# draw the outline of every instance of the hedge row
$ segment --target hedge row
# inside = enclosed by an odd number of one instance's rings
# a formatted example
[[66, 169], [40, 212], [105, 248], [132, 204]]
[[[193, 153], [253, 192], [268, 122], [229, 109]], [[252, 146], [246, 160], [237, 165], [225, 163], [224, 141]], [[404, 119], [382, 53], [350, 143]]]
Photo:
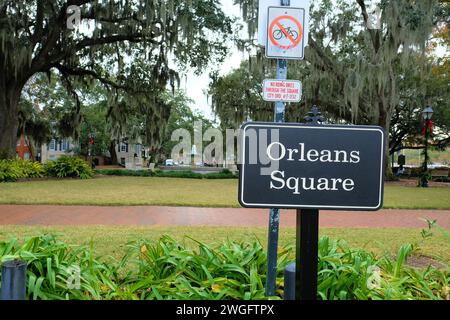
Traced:
[[138, 171], [130, 170], [117, 169], [113, 170], [95, 170], [96, 174], [112, 176], [123, 176], [146, 177], [156, 177], [179, 178], [202, 179], [236, 179], [237, 175], [226, 169], [222, 170], [221, 172], [215, 173], [202, 174], [191, 171], [163, 171], [158, 169], [153, 171], [149, 170], [136, 170]]

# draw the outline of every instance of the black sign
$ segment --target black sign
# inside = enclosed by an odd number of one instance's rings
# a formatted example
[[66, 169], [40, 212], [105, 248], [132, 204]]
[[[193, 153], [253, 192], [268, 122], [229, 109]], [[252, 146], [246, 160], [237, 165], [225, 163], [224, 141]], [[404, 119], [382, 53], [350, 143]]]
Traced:
[[283, 124], [250, 122], [243, 125], [241, 135], [242, 166], [240, 172], [239, 201], [243, 207], [316, 209], [335, 210], [363, 210], [372, 211], [379, 210], [383, 205], [385, 148], [385, 133], [381, 127], [369, 126], [307, 125], [289, 123]]

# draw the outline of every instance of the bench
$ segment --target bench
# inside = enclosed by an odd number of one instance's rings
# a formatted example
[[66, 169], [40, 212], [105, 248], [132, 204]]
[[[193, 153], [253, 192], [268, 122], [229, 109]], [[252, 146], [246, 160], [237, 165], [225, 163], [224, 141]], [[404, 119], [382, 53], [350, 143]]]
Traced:
[[431, 177], [434, 178], [448, 178], [450, 174], [450, 170], [448, 169], [435, 169], [431, 171]]

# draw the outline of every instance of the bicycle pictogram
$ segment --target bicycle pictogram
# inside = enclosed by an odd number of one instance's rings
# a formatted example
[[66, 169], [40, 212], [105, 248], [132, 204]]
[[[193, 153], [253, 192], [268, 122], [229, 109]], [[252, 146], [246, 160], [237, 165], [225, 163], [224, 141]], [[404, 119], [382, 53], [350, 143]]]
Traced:
[[298, 32], [292, 29], [292, 27], [286, 27], [283, 25], [282, 24], [282, 28], [277, 29], [273, 31], [272, 35], [275, 40], [282, 40], [280, 39], [285, 38], [289, 39], [288, 35], [289, 35], [293, 38], [291, 39], [297, 40], [299, 36]]

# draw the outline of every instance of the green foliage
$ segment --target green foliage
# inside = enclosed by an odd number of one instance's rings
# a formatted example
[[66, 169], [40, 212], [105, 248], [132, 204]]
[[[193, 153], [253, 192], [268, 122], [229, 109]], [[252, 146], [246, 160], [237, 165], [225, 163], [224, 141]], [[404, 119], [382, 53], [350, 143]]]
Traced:
[[[75, 150], [77, 154], [88, 157], [90, 149], [90, 156], [100, 156], [105, 154], [108, 150], [111, 139], [111, 134], [109, 131], [106, 114], [106, 101], [102, 101], [91, 105], [84, 105], [81, 111], [83, 115], [83, 121], [80, 126], [80, 132], [79, 147]], [[89, 145], [89, 139], [92, 135], [94, 139], [94, 145]]]
[[94, 173], [93, 171], [84, 160], [74, 157], [63, 156], [55, 161], [48, 161], [45, 165], [45, 169], [47, 176], [61, 178], [73, 178], [88, 179], [93, 177]]
[[15, 162], [20, 169], [22, 170], [23, 174], [26, 178], [40, 178], [44, 177], [45, 173], [44, 167], [40, 164], [42, 163], [23, 160], [16, 160]]
[[[127, 252], [120, 261], [105, 262], [93, 256], [93, 246], [74, 248], [58, 240], [55, 236], [45, 235], [28, 239], [21, 245], [16, 239], [0, 242], [0, 261], [22, 259], [28, 262], [28, 279], [27, 294], [29, 299], [120, 299], [135, 300], [139, 299], [238, 300], [264, 299], [264, 289], [267, 254], [259, 242], [243, 243], [228, 241], [214, 248], [189, 238], [184, 241], [195, 241], [195, 250], [164, 235], [157, 241], [138, 240], [127, 244]], [[449, 272], [431, 266], [424, 269], [418, 269], [407, 266], [406, 262], [413, 252], [413, 246], [407, 245], [403, 246], [394, 260], [387, 256], [377, 259], [373, 254], [360, 250], [352, 250], [344, 241], [332, 241], [324, 236], [319, 242], [318, 298], [331, 300], [428, 299], [448, 299]], [[279, 253], [276, 296], [271, 298], [280, 299], [283, 294], [283, 269], [293, 259], [294, 251], [292, 247], [281, 248]], [[80, 289], [69, 285], [76, 285], [76, 271], [80, 276]]]
[[15, 162], [11, 160], [0, 160], [0, 182], [12, 182], [24, 177], [23, 173], [20, 169], [19, 166], [15, 165]]
[[0, 160], [0, 182], [13, 182], [23, 178], [41, 178], [45, 176], [45, 171], [43, 167], [40, 163], [36, 162], [29, 161], [23, 160]]
[[[20, 245], [16, 239], [6, 242], [0, 242], [0, 253], [1, 261], [20, 259], [27, 261], [28, 265], [27, 270], [27, 294], [28, 298], [33, 300], [40, 299], [53, 299], [57, 300], [72, 299], [94, 299], [111, 298], [103, 292], [104, 288], [117, 290], [117, 287], [110, 288], [108, 285], [112, 285], [116, 276], [113, 269], [101, 263], [92, 256], [92, 252], [87, 248], [83, 247], [76, 249], [56, 239], [55, 236], [47, 235], [28, 239], [24, 244]], [[80, 289], [69, 289], [77, 285], [76, 281], [71, 282], [71, 276], [75, 276], [78, 271], [80, 275]]]
[[156, 170], [152, 171], [148, 170], [126, 170], [119, 169], [115, 170], [95, 170], [95, 173], [103, 175], [116, 176], [123, 176], [146, 177], [154, 177], [177, 178], [205, 179], [235, 179], [238, 177], [229, 170], [225, 169], [220, 172], [203, 174], [185, 170], [181, 171], [168, 171]]

